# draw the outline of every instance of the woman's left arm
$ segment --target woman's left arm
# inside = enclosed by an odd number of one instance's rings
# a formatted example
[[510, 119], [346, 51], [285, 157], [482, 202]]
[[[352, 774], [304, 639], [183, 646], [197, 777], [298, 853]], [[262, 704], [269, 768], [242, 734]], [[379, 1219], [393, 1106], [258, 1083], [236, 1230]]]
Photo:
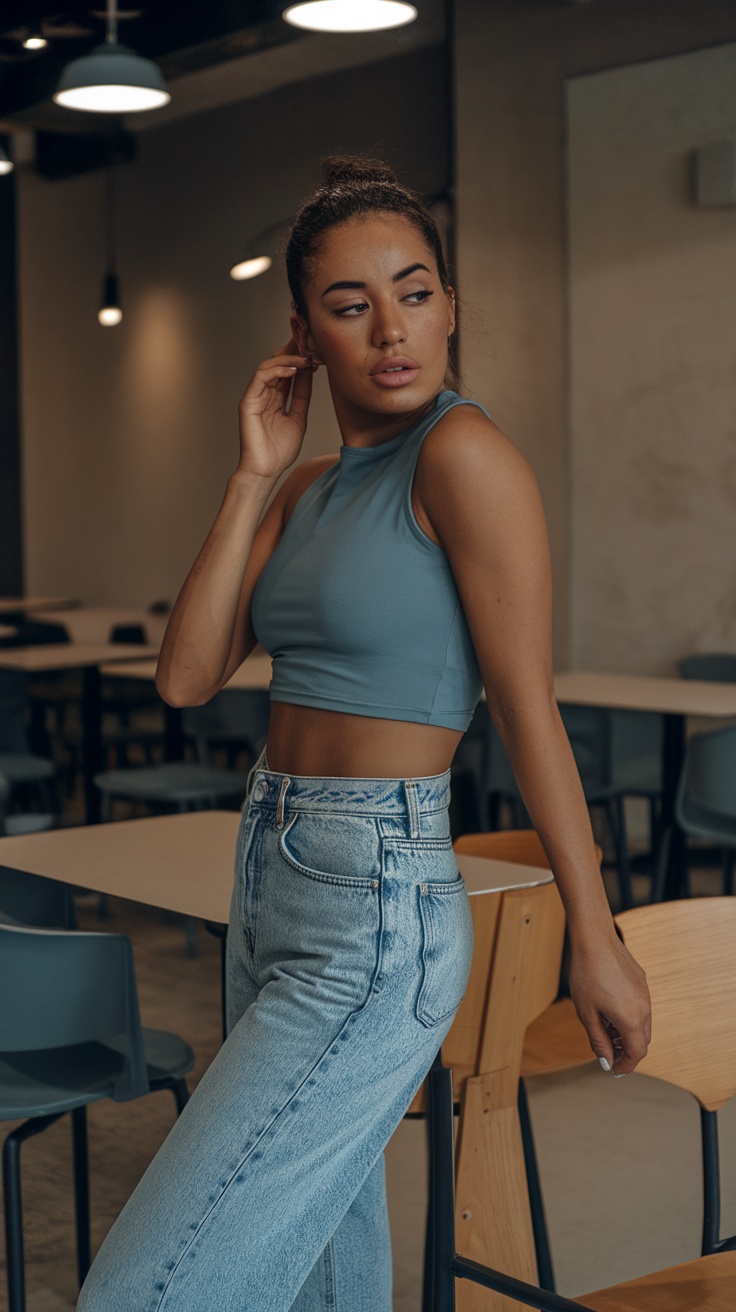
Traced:
[[448, 557], [482, 673], [490, 714], [506, 749], [524, 802], [545, 850], [565, 907], [571, 946], [570, 994], [596, 1055], [619, 1075], [631, 1072], [646, 1053], [651, 1034], [650, 1001], [644, 973], [617, 935], [597, 862], [589, 816], [578, 771], [554, 696], [552, 662], [552, 583], [546, 521], [537, 482], [528, 462], [494, 423], [473, 407], [457, 406], [426, 436], [414, 486]]

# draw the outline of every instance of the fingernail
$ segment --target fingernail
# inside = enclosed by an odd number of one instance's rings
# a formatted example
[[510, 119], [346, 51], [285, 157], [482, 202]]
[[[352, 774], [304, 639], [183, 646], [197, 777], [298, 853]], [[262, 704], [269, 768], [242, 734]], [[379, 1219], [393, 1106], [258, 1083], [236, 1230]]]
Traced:
[[618, 1079], [623, 1078], [625, 1078], [627, 1073], [625, 1072], [614, 1072], [614, 1078]]
[[605, 1057], [600, 1057], [599, 1062], [602, 1068], [606, 1072], [610, 1072], [611, 1067], [608, 1061]]

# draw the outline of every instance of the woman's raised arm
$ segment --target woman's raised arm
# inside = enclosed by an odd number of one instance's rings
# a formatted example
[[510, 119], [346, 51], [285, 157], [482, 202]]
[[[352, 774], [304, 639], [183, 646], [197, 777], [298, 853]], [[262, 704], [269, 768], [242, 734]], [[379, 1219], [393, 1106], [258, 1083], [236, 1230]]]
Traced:
[[[283, 528], [283, 509], [291, 490], [291, 476], [282, 485], [259, 525], [265, 504], [282, 472], [296, 460], [303, 442], [311, 393], [313, 368], [307, 358], [297, 355], [293, 338], [277, 354], [259, 366], [239, 402], [240, 456], [237, 468], [229, 478], [225, 496], [212, 527], [182, 587], [170, 615], [159, 656], [156, 677], [157, 691], [172, 706], [204, 704], [219, 690], [256, 643], [249, 621], [251, 598], [255, 583]], [[287, 415], [284, 404], [293, 378], [294, 383], [290, 410]]]

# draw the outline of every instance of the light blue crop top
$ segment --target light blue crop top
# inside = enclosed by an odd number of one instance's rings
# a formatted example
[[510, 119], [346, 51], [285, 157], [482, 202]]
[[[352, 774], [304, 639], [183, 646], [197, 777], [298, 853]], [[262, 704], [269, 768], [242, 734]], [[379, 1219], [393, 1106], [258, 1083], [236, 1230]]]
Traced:
[[482, 677], [446, 553], [421, 530], [411, 507], [411, 485], [422, 440], [438, 420], [456, 404], [476, 404], [447, 389], [437, 396], [434, 407], [422, 420], [394, 438], [370, 449], [341, 445], [339, 461], [314, 480], [294, 505], [281, 537], [258, 579], [252, 600], [252, 626], [257, 639], [272, 658], [270, 699], [369, 716], [431, 724], [465, 731], [482, 692]]

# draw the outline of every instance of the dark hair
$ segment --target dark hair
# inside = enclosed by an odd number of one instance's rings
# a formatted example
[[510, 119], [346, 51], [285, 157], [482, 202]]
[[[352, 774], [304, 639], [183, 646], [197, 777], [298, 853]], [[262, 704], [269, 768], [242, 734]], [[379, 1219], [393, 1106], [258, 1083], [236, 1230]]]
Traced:
[[[420, 195], [399, 182], [392, 169], [383, 161], [357, 156], [329, 156], [322, 161], [323, 184], [302, 206], [294, 220], [285, 253], [286, 269], [295, 311], [306, 318], [304, 283], [310, 258], [316, 253], [321, 236], [330, 229], [350, 220], [373, 212], [398, 214], [416, 226], [435, 258], [443, 290], [448, 290], [449, 278], [440, 235], [434, 217]], [[449, 340], [448, 372], [454, 391], [461, 387], [456, 331]]]

